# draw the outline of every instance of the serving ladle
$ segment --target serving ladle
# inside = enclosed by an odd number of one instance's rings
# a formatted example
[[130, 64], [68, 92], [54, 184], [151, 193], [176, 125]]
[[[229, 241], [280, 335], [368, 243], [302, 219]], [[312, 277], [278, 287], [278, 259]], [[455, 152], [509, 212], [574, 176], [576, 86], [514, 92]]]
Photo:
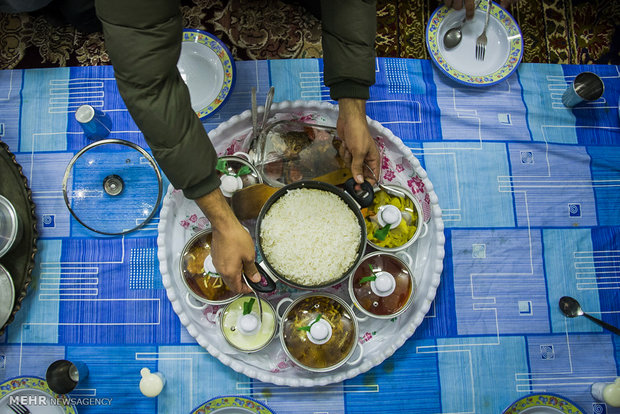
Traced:
[[608, 330], [616, 334], [616, 335], [620, 335], [620, 329], [609, 324], [586, 313], [582, 309], [578, 301], [570, 296], [565, 296], [559, 299], [559, 306], [564, 315], [568, 317], [573, 318], [579, 316], [584, 316], [595, 323]]
[[[459, 25], [448, 30], [444, 35], [443, 42], [446, 49], [451, 49], [457, 46], [461, 42], [462, 38], [462, 26], [468, 21], [466, 16]], [[477, 0], [474, 6], [474, 10], [477, 9], [480, 2], [480, 0]]]

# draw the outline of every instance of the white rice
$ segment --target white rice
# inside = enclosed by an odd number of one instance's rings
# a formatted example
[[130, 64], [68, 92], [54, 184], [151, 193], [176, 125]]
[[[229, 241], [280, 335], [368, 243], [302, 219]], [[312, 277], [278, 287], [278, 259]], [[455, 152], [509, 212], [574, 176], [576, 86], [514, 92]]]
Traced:
[[354, 213], [340, 197], [328, 191], [301, 188], [288, 191], [273, 204], [263, 218], [260, 231], [261, 245], [266, 259], [277, 272], [292, 282], [306, 286], [322, 285], [339, 279], [354, 262], [356, 258], [361, 239], [360, 225]]

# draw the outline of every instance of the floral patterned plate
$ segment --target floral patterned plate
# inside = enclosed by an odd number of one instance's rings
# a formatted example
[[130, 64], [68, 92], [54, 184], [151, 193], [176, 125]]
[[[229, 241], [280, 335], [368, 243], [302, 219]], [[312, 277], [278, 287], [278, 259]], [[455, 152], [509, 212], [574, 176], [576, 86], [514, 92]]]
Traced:
[[473, 19], [462, 25], [463, 38], [459, 45], [451, 49], [446, 49], [443, 43], [443, 37], [450, 28], [460, 25], [464, 17], [465, 10], [455, 10], [444, 6], [437, 8], [429, 20], [426, 31], [426, 43], [432, 60], [441, 71], [449, 77], [460, 83], [473, 86], [489, 86], [502, 81], [514, 73], [522, 59], [523, 53], [523, 38], [519, 27], [511, 15], [497, 4], [493, 3], [487, 30], [488, 43], [486, 49], [485, 59], [481, 61], [475, 58], [475, 46], [477, 38], [483, 30], [488, 2], [482, 2]]
[[34, 412], [43, 414], [48, 413], [58, 413], [73, 414], [77, 413], [75, 407], [65, 402], [62, 396], [53, 392], [49, 387], [46, 381], [40, 378], [34, 377], [18, 377], [6, 381], [0, 384], [0, 412], [12, 412], [8, 407], [9, 404], [18, 404]]
[[192, 411], [192, 414], [275, 414], [262, 403], [256, 400], [244, 397], [232, 396], [224, 396], [214, 398], [204, 403]]
[[233, 58], [230, 52], [220, 39], [209, 33], [195, 29], [185, 29], [183, 33], [181, 53], [177, 65], [179, 71], [189, 90], [192, 107], [198, 116], [202, 119], [212, 114], [219, 109], [231, 94], [235, 81], [235, 66]]
[[583, 412], [572, 402], [558, 395], [547, 393], [543, 394], [532, 394], [517, 400], [506, 409], [502, 414], [558, 414], [583, 414]]
[[[187, 300], [187, 291], [180, 277], [180, 253], [188, 240], [197, 232], [210, 225], [194, 201], [186, 199], [181, 191], [169, 187], [162, 206], [158, 228], [158, 257], [163, 283], [174, 310], [191, 336], [215, 358], [236, 371], [261, 381], [280, 385], [312, 387], [340, 382], [369, 370], [391, 356], [414, 332], [422, 322], [434, 299], [443, 267], [445, 237], [443, 223], [436, 193], [424, 169], [408, 147], [388, 129], [373, 120], [369, 120], [370, 131], [380, 149], [382, 156], [381, 181], [409, 188], [420, 201], [428, 227], [428, 234], [406, 249], [417, 285], [416, 293], [411, 306], [406, 312], [389, 321], [371, 318], [360, 323], [358, 340], [364, 347], [364, 359], [356, 365], [344, 365], [330, 372], [311, 372], [295, 366], [287, 356], [279, 341], [273, 341], [261, 351], [249, 354], [242, 353], [231, 347], [221, 334], [216, 317], [219, 307], [210, 305], [200, 306]], [[294, 119], [302, 122], [336, 126], [338, 114], [337, 107], [327, 102], [309, 101], [286, 101], [273, 104], [269, 122]], [[209, 134], [219, 156], [249, 151], [248, 140], [252, 128], [250, 111], [246, 111], [222, 123]], [[274, 306], [285, 297], [293, 299], [307, 293], [279, 283], [277, 291], [261, 296]], [[322, 290], [339, 296], [350, 303], [347, 282]], [[252, 235], [255, 231], [255, 223], [243, 222]]]

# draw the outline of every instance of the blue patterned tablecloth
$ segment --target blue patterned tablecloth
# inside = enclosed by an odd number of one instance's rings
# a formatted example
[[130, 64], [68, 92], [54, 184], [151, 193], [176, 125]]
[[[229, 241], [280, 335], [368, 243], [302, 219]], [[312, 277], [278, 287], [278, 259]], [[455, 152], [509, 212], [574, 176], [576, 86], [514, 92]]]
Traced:
[[[513, 401], [530, 393], [555, 392], [577, 403], [588, 413], [620, 413], [619, 409], [594, 401], [589, 392], [592, 382], [611, 382], [620, 372], [620, 339], [583, 318], [567, 319], [558, 311], [558, 298], [568, 295], [578, 298], [586, 312], [620, 327], [620, 129], [618, 111], [620, 72], [617, 66], [573, 66], [522, 64], [516, 75], [493, 87], [479, 89], [455, 84], [433, 68], [428, 60], [377, 59], [376, 80], [367, 107], [369, 116], [395, 132], [422, 162], [437, 193], [446, 226], [446, 254], [441, 283], [433, 306], [411, 339], [383, 364], [344, 383], [309, 389], [272, 386], [236, 373], [200, 348], [178, 320], [163, 289], [157, 259], [157, 216], [145, 228], [124, 237], [96, 237], [74, 221], [63, 202], [61, 183], [66, 166], [75, 153], [89, 143], [74, 118], [75, 109], [86, 102], [109, 113], [114, 127], [111, 136], [147, 146], [117, 92], [111, 66], [0, 71], [0, 137], [16, 155], [29, 181], [37, 211], [40, 240], [33, 281], [21, 311], [0, 341], [0, 382], [19, 376], [44, 376], [46, 367], [54, 360], [66, 358], [86, 362], [91, 375], [70, 395], [111, 399], [111, 405], [78, 405], [79, 412], [187, 413], [204, 401], [220, 395], [241, 395], [261, 400], [277, 413], [499, 413]], [[322, 60], [237, 61], [237, 79], [232, 96], [220, 110], [204, 122], [207, 130], [250, 107], [250, 87], [257, 86], [259, 102], [263, 102], [269, 85], [275, 86], [275, 100], [329, 100], [328, 91], [322, 83]], [[607, 88], [602, 99], [569, 110], [561, 104], [561, 95], [576, 74], [587, 69], [601, 75]], [[168, 380], [160, 397], [148, 399], [137, 390], [142, 366], [162, 372]]]

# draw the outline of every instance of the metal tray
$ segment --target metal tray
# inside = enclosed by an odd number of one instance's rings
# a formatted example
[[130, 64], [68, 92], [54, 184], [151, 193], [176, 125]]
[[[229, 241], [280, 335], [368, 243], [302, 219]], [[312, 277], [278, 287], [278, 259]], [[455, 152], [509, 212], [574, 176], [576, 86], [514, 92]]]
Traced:
[[20, 241], [4, 256], [0, 259], [0, 263], [10, 272], [15, 288], [15, 300], [12, 312], [8, 320], [0, 330], [0, 336], [4, 333], [7, 327], [14, 319], [15, 315], [21, 307], [22, 302], [26, 295], [28, 286], [31, 281], [32, 273], [34, 266], [38, 234], [36, 228], [35, 206], [32, 199], [32, 194], [26, 178], [22, 172], [22, 168], [16, 160], [6, 144], [0, 140], [0, 189], [0, 193], [10, 201], [16, 209], [19, 219], [22, 224], [22, 235]]

